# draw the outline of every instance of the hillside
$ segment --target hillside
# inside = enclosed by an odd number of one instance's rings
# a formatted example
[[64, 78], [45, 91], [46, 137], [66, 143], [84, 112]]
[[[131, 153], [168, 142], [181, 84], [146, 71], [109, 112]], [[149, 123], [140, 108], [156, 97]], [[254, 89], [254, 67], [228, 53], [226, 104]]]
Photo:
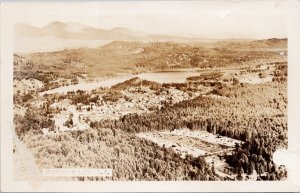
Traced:
[[115, 28], [108, 30], [97, 28], [82, 24], [78, 23], [73, 23], [53, 22], [43, 27], [38, 28], [24, 23], [20, 23], [16, 24], [15, 29], [15, 35], [18, 37], [39, 37], [52, 36], [65, 39], [82, 39], [86, 40], [97, 39], [107, 40], [130, 39], [137, 39], [135, 38], [141, 35], [124, 28]]
[[148, 34], [143, 32], [139, 32], [126, 28], [120, 27], [116, 27], [109, 29], [103, 29], [79, 23], [71, 22], [66, 23], [60, 22], [52, 22], [45, 26], [41, 27], [37, 27], [24, 23], [19, 23], [15, 24], [15, 35], [14, 50], [18, 53], [27, 53], [42, 52], [57, 51], [67, 49], [86, 47], [93, 48], [115, 41], [163, 41], [173, 41], [182, 42], [199, 40], [199, 38], [183, 37], [179, 36], [155, 34]]
[[[71, 180], [113, 180], [117, 181], [124, 180], [180, 180], [283, 180], [287, 179], [287, 169], [273, 162], [273, 154], [277, 149], [286, 148], [288, 143], [287, 110], [287, 82], [288, 72], [286, 39], [269, 39], [267, 40], [249, 40], [182, 43], [172, 42], [115, 41], [96, 48], [67, 49], [62, 51], [27, 54], [14, 54], [14, 122], [16, 134], [32, 154], [39, 169], [52, 168], [113, 168], [113, 177], [75, 177]], [[16, 146], [13, 151], [16, 161], [21, 155], [20, 149]], [[73, 30], [77, 29], [81, 30], [85, 27], [75, 25]], [[114, 31], [125, 33], [126, 30], [118, 28]]]
[[[287, 40], [281, 40], [278, 44], [272, 40], [264, 40], [260, 41], [246, 41], [234, 42], [226, 41], [207, 43], [209, 42], [195, 44], [167, 42], [150, 42], [148, 43], [135, 41], [131, 42], [120, 41], [116, 41], [97, 48], [87, 48], [71, 49], [60, 51], [29, 54], [20, 54], [31, 66], [29, 71], [26, 65], [15, 66], [16, 79], [29, 78], [36, 78], [43, 81], [39, 76], [44, 73], [51, 72], [54, 76], [71, 78], [80, 74], [85, 74], [89, 77], [115, 76], [121, 73], [137, 73], [156, 70], [164, 70], [176, 68], [197, 67], [204, 68], [236, 66], [240, 67], [244, 65], [254, 65], [260, 61], [268, 62], [269, 61], [276, 61], [280, 62], [285, 60], [287, 47]], [[284, 55], [280, 55], [283, 51]]]

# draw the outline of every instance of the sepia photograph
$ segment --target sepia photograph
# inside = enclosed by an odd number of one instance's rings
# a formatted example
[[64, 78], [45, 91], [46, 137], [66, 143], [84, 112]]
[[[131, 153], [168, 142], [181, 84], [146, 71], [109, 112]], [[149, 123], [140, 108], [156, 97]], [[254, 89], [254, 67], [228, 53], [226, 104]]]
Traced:
[[35, 187], [44, 182], [168, 182], [241, 181], [245, 182], [254, 181], [288, 181], [290, 172], [277, 151], [287, 151], [289, 146], [288, 110], [289, 48], [288, 1], [262, 1], [127, 1], [72, 3], [13, 3], [5, 9], [15, 11], [11, 24], [11, 52], [12, 121], [10, 127], [12, 148], [8, 153], [12, 154], [12, 177], [14, 181], [27, 182]]

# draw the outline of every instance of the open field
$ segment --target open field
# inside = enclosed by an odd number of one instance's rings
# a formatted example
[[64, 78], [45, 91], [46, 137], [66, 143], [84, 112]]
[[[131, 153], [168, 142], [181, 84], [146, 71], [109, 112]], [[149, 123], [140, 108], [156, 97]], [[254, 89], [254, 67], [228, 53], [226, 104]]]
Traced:
[[186, 129], [184, 130], [175, 130], [170, 132], [168, 131], [157, 132], [143, 133], [138, 133], [137, 136], [151, 141], [163, 147], [170, 148], [181, 155], [184, 159], [187, 154], [188, 154], [194, 157], [203, 156], [210, 156], [216, 154], [222, 154], [222, 152], [226, 152], [233, 151], [236, 144], [241, 144], [241, 141], [236, 140], [228, 138], [221, 136], [216, 136], [212, 134], [205, 131], [190, 131]]

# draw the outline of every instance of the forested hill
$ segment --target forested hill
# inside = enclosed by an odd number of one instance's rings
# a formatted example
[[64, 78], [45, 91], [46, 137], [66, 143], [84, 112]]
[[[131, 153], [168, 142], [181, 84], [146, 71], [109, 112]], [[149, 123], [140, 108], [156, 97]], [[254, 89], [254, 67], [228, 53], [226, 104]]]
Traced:
[[[282, 54], [287, 55], [287, 39], [271, 39], [263, 40], [230, 42], [224, 41], [214, 42], [192, 43], [154, 42], [147, 43], [143, 42], [130, 42], [118, 41], [96, 48], [88, 48], [72, 49], [54, 52], [50, 52], [29, 54], [19, 54], [14, 56], [15, 68], [16, 74], [15, 78], [19, 79], [26, 78], [35, 78], [44, 82], [41, 77], [43, 73], [51, 72], [54, 75], [64, 78], [64, 76], [71, 77], [78, 74], [86, 74], [90, 77], [109, 76], [115, 75], [119, 73], [137, 73], [146, 71], [177, 68], [195, 67], [206, 68], [236, 66], [241, 66], [245, 64], [254, 64], [260, 61], [268, 62], [269, 61], [282, 61]], [[22, 65], [22, 62], [18, 59], [22, 56], [22, 60], [27, 65]], [[29, 63], [31, 67], [29, 71], [28, 67]], [[18, 73], [22, 71], [22, 75]]]

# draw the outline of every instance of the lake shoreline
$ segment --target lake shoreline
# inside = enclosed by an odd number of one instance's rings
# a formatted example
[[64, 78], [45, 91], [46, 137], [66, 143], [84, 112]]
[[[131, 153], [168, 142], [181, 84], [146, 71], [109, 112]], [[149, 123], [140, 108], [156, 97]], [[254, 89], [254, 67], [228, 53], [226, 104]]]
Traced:
[[182, 69], [176, 69], [169, 71], [153, 71], [137, 74], [124, 74], [117, 76], [98, 78], [91, 80], [82, 79], [78, 84], [63, 86], [53, 89], [45, 91], [39, 93], [40, 96], [43, 96], [44, 94], [65, 93], [69, 92], [70, 91], [85, 90], [89, 91], [102, 87], [109, 88], [114, 85], [136, 77], [144, 80], [153, 81], [157, 82], [161, 84], [166, 83], [184, 83], [186, 79], [187, 78], [193, 76], [199, 75], [199, 72], [197, 72], [198, 68], [186, 68]]

